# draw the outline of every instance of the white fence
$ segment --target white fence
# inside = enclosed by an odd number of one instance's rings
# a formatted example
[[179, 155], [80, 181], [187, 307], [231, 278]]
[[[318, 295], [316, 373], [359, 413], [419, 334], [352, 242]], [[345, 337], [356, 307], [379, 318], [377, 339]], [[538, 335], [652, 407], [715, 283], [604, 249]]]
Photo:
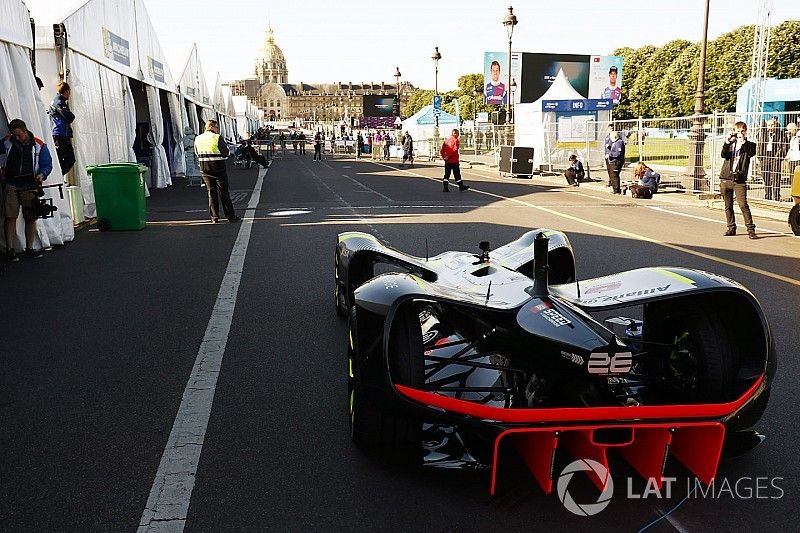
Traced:
[[[800, 165], [800, 133], [791, 126], [800, 124], [800, 112], [751, 114], [717, 113], [700, 116], [700, 136], [693, 134], [694, 117], [600, 121], [560, 121], [544, 124], [544, 146], [540, 147], [543, 169], [560, 172], [569, 166], [568, 156], [575, 153], [591, 170], [595, 177], [606, 178], [604, 142], [610, 127], [621, 133], [626, 142], [626, 167], [641, 160], [661, 173], [666, 185], [693, 192], [718, 192], [722, 145], [734, 129], [734, 124], [741, 120], [748, 124], [748, 138], [757, 144], [757, 157], [751, 162], [749, 182], [750, 197], [778, 202], [790, 202], [791, 178], [796, 167]], [[500, 145], [514, 144], [514, 125], [476, 125], [469, 123], [461, 129], [461, 158], [496, 165]], [[431, 156], [437, 155], [430, 142]], [[769, 127], [772, 117], [778, 119]], [[425, 140], [417, 146], [428, 146]]]

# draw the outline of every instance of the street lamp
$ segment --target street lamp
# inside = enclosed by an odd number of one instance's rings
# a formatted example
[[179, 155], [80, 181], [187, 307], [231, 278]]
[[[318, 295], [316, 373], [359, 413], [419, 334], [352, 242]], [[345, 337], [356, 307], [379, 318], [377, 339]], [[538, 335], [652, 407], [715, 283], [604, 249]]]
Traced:
[[478, 104], [478, 96], [482, 94], [482, 89], [480, 86], [476, 85], [473, 90], [474, 100], [474, 119], [477, 123], [477, 116], [478, 110], [477, 112]]
[[707, 187], [703, 156], [705, 135], [703, 127], [705, 81], [706, 59], [709, 12], [709, 0], [705, 0], [704, 22], [699, 64], [698, 77], [692, 128], [689, 135], [689, 166], [686, 173], [693, 178], [693, 191], [706, 191]]
[[398, 102], [399, 104], [400, 90], [400, 81], [401, 73], [398, 66], [397, 68], [396, 66], [396, 72], [395, 70], [394, 76], [396, 79], [396, 94], [398, 98]]
[[[511, 66], [512, 44], [512, 39], [514, 28], [517, 25], [518, 21], [517, 17], [513, 13], [513, 6], [508, 6], [508, 12], [502, 22], [502, 23], [506, 30], [508, 37], [508, 75], [507, 80], [511, 83]], [[510, 114], [510, 96], [507, 100], [506, 108], [507, 120]]]
[[[439, 61], [442, 57], [438, 49], [437, 45], [434, 52], [430, 58], [433, 59], [435, 67], [435, 91], [434, 100], [438, 95], [438, 65]], [[435, 120], [434, 129], [434, 139], [435, 147], [439, 148], [438, 147], [439, 129], [439, 116], [437, 111], [434, 106], [434, 116]]]
[[514, 122], [513, 118], [514, 106], [513, 108], [514, 102], [514, 97], [517, 86], [515, 79], [512, 79], [510, 85], [510, 92], [511, 104], [510, 111], [511, 109], [510, 118], [510, 122], [512, 123]]

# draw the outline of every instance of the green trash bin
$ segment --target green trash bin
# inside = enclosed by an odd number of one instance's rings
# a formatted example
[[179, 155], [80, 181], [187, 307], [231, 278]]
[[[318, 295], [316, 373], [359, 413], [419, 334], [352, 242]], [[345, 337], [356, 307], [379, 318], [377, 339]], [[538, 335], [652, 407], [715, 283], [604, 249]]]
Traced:
[[146, 224], [146, 211], [144, 177], [146, 167], [137, 163], [111, 163], [86, 167], [87, 172], [92, 175], [96, 206], [98, 227], [99, 231], [116, 230], [142, 230]]

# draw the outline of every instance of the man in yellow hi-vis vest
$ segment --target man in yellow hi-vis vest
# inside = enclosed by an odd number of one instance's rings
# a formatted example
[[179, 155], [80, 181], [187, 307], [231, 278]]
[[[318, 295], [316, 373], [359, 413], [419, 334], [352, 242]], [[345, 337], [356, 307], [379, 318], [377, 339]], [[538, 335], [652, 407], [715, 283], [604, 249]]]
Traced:
[[205, 132], [195, 138], [194, 148], [200, 166], [201, 176], [207, 188], [210, 214], [212, 223], [217, 223], [219, 208], [217, 194], [218, 190], [222, 201], [223, 211], [229, 222], [235, 222], [242, 220], [235, 215], [233, 204], [230, 198], [226, 162], [229, 155], [228, 147], [224, 140], [219, 134], [218, 122], [214, 120], [208, 120], [205, 125]]

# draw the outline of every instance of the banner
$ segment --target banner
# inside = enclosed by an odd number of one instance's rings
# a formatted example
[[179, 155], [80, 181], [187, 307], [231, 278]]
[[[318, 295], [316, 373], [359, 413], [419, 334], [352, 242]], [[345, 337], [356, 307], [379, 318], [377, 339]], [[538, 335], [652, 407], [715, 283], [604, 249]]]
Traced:
[[591, 66], [589, 86], [589, 98], [602, 99], [610, 99], [616, 106], [620, 101], [622, 88], [623, 62], [623, 56], [591, 56]]
[[542, 111], [547, 112], [574, 112], [587, 111], [610, 110], [612, 107], [612, 99], [582, 99], [580, 100], [541, 100]]
[[504, 105], [508, 103], [508, 53], [502, 52], [484, 52], [484, 104], [489, 105]]

